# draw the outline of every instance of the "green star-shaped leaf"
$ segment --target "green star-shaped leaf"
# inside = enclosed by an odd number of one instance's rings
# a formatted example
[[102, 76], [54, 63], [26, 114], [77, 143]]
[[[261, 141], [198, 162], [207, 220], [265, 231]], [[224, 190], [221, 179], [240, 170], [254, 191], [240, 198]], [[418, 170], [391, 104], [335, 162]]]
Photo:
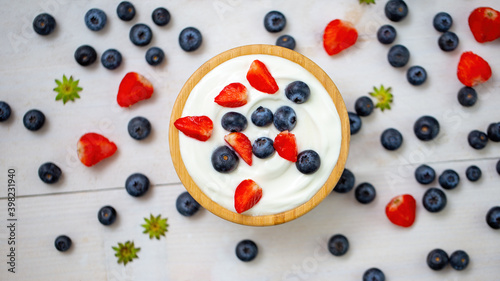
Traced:
[[80, 87], [78, 87], [79, 80], [73, 80], [73, 79], [72, 75], [68, 80], [64, 74], [63, 77], [62, 81], [55, 79], [55, 81], [57, 85], [57, 87], [53, 89], [54, 91], [58, 93], [55, 99], [56, 101], [58, 100], [62, 100], [64, 105], [68, 100], [75, 101], [75, 98], [80, 98], [78, 92], [84, 90]]
[[128, 262], [132, 262], [134, 258], [138, 258], [137, 254], [140, 250], [140, 248], [135, 248], [134, 242], [126, 241], [125, 244], [119, 243], [118, 242], [118, 247], [112, 247], [112, 249], [116, 251], [115, 256], [118, 257], [118, 263], [123, 263], [124, 267]]
[[386, 109], [391, 109], [390, 105], [393, 101], [393, 96], [391, 92], [391, 87], [385, 88], [382, 84], [378, 90], [376, 87], [373, 87], [374, 92], [370, 92], [370, 95], [376, 98], [378, 101], [375, 106], [376, 108], [380, 108], [382, 112]]
[[371, 4], [375, 4], [375, 0], [359, 0], [359, 3], [362, 4], [367, 4], [367, 5]]
[[150, 240], [154, 237], [159, 240], [161, 236], [165, 236], [165, 232], [167, 232], [167, 229], [169, 225], [167, 223], [167, 218], [162, 219], [160, 214], [156, 217], [151, 214], [150, 213], [150, 218], [143, 218], [146, 222], [146, 224], [140, 225], [146, 229], [142, 232], [145, 233], [149, 233]]

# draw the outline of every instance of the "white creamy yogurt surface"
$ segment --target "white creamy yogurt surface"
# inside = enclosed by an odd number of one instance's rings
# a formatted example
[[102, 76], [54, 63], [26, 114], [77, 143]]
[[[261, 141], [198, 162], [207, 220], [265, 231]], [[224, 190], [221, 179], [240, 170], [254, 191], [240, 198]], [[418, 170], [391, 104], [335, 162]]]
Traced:
[[[267, 55], [247, 55], [231, 59], [219, 65], [203, 77], [191, 92], [185, 104], [182, 116], [195, 116], [206, 115], [214, 122], [212, 137], [205, 143], [179, 133], [180, 152], [188, 172], [196, 184], [207, 196], [220, 205], [234, 212], [234, 192], [239, 183], [246, 179], [253, 179], [263, 190], [262, 198], [254, 207], [243, 213], [249, 215], [262, 215], [275, 214], [292, 209], [308, 201], [324, 184], [335, 166], [340, 152], [341, 142], [341, 125], [339, 116], [335, 106], [327, 92], [317, 78], [300, 65], [283, 58]], [[219, 173], [213, 167], [211, 161], [212, 152], [218, 147], [226, 144], [224, 136], [230, 133], [221, 127], [221, 116], [230, 111], [239, 112], [247, 118], [248, 126], [243, 132], [253, 143], [258, 137], [268, 137], [273, 140], [279, 132], [272, 123], [266, 127], [257, 127], [251, 121], [251, 114], [259, 106], [268, 107], [273, 113], [283, 105], [291, 106], [297, 114], [297, 126], [291, 131], [296, 137], [299, 152], [310, 148], [320, 154], [321, 164], [319, 170], [310, 175], [304, 175], [298, 171], [295, 164], [282, 158], [276, 153], [265, 159], [259, 159], [253, 155], [252, 167], [240, 159], [238, 167], [230, 173]], [[256, 58], [265, 64], [279, 86], [279, 90], [274, 94], [263, 93], [253, 88], [245, 77], [251, 64]], [[215, 103], [214, 99], [227, 84], [240, 82], [248, 89], [248, 104], [237, 108], [226, 108]], [[310, 98], [304, 103], [296, 104], [286, 98], [284, 91], [288, 84], [298, 80], [305, 82], [311, 90]]]

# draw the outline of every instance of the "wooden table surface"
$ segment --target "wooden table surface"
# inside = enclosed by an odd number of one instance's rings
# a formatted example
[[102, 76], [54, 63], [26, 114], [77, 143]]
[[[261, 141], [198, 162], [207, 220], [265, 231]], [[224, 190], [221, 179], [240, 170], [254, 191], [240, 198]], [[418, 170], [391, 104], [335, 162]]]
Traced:
[[[467, 134], [474, 129], [485, 131], [489, 123], [500, 121], [500, 70], [499, 41], [481, 44], [474, 40], [467, 23], [468, 14], [476, 7], [488, 5], [500, 11], [499, 3], [493, 0], [453, 1], [408, 0], [409, 14], [401, 23], [391, 23], [384, 15], [385, 0], [376, 0], [376, 5], [360, 5], [357, 0], [329, 1], [256, 1], [226, 0], [194, 1], [133, 1], [138, 15], [130, 22], [122, 22], [115, 14], [119, 1], [18, 0], [2, 2], [0, 14], [0, 99], [9, 103], [13, 112], [9, 120], [0, 124], [0, 265], [0, 280], [361, 280], [363, 272], [370, 267], [380, 267], [389, 280], [500, 280], [500, 231], [491, 229], [485, 222], [486, 211], [500, 204], [500, 177], [494, 169], [500, 157], [500, 143], [491, 142], [482, 150], [474, 150], [467, 143]], [[192, 218], [180, 216], [175, 207], [176, 197], [184, 191], [171, 162], [168, 144], [168, 126], [173, 104], [183, 84], [196, 69], [210, 58], [230, 48], [250, 44], [273, 44], [280, 34], [289, 34], [296, 38], [297, 50], [321, 66], [337, 85], [349, 110], [353, 112], [355, 100], [381, 85], [392, 88], [394, 99], [391, 110], [376, 110], [363, 120], [362, 130], [351, 138], [350, 151], [346, 167], [355, 174], [357, 184], [368, 181], [376, 187], [377, 197], [371, 204], [361, 205], [355, 200], [353, 191], [345, 194], [333, 193], [309, 213], [291, 222], [272, 227], [248, 227], [227, 222], [203, 209]], [[456, 169], [461, 179], [457, 189], [446, 191], [449, 203], [441, 213], [431, 214], [422, 207], [422, 195], [429, 187], [418, 184], [412, 173], [422, 162], [432, 166], [438, 175], [446, 169]], [[461, 52], [474, 51], [490, 63], [493, 71], [491, 80], [477, 87], [478, 101], [472, 108], [461, 107], [456, 97], [461, 85], [456, 76], [456, 68]], [[423, 65], [428, 73], [428, 80], [420, 87], [411, 86], [405, 79], [406, 67], [397, 70], [388, 64], [386, 56], [389, 47], [376, 41], [376, 31], [382, 24], [394, 24], [398, 33], [396, 43], [407, 46], [411, 54], [409, 65]], [[77, 158], [76, 143], [85, 132], [99, 132], [119, 146], [116, 155], [91, 168], [83, 166]], [[336, 56], [330, 58], [322, 48], [322, 32], [327, 23], [336, 18], [352, 21], [360, 34], [356, 45]], [[153, 97], [130, 108], [120, 108], [116, 102], [117, 89], [122, 77], [129, 71], [141, 72], [153, 83], [155, 90]], [[417, 200], [417, 219], [413, 226], [406, 229], [391, 224], [385, 216], [385, 205], [393, 196], [410, 192]], [[86, 68], [79, 66], [73, 58], [74, 50], [82, 44], [92, 45], [100, 56], [109, 47], [120, 50], [124, 58], [122, 66], [112, 72], [98, 63]], [[128, 38], [129, 28], [140, 21], [152, 27], [154, 37], [150, 46], [160, 46], [165, 52], [167, 62], [157, 67], [148, 66], [144, 58], [147, 47], [135, 47]], [[440, 247], [450, 254], [457, 249], [465, 250], [472, 260], [465, 271], [455, 271], [449, 267], [437, 273], [426, 265], [427, 252]], [[445, 54], [437, 45], [439, 34], [432, 26], [432, 18], [439, 11], [449, 12], [455, 20], [451, 29], [461, 38], [457, 50]], [[81, 98], [65, 105], [55, 100], [54, 79], [61, 79], [64, 74], [80, 80]], [[413, 122], [422, 115], [432, 115], [440, 122], [441, 130], [435, 141], [421, 142], [413, 133]], [[125, 179], [134, 172], [145, 173], [153, 186], [143, 198], [133, 198], [124, 189]], [[178, 35], [187, 26], [197, 27], [204, 36], [200, 50], [188, 54], [179, 48]], [[167, 216], [169, 227], [165, 238], [150, 240], [141, 226], [150, 214]], [[135, 141], [127, 133], [128, 120], [136, 116], [144, 116], [152, 123], [153, 132], [145, 141]], [[58, 21], [55, 33], [46, 37], [38, 36], [32, 29], [33, 17], [42, 12], [50, 12]], [[129, 240], [140, 247], [139, 258], [124, 266], [118, 263], [111, 247]], [[282, 33], [272, 35], [263, 28], [263, 16], [270, 10], [280, 10], [287, 18], [287, 26]], [[55, 163], [64, 171], [61, 181], [54, 185], [43, 184], [37, 176], [38, 167], [47, 160]], [[249, 264], [239, 261], [234, 254], [236, 244], [243, 239], [253, 239], [259, 247], [259, 256]], [[96, 6], [108, 14], [107, 28], [93, 33], [85, 27], [83, 15]], [[380, 133], [388, 127], [399, 129], [404, 139], [402, 148], [388, 152], [380, 144]], [[27, 131], [22, 124], [23, 113], [33, 108], [41, 109], [47, 120], [43, 128], [36, 132]], [[7, 184], [9, 169], [14, 169], [16, 182], [15, 229], [9, 229]], [[326, 248], [328, 238], [337, 233], [343, 233], [351, 242], [346, 256], [334, 257]], [[106, 228], [97, 221], [97, 211], [104, 205], [113, 205], [119, 214], [116, 223]], [[172, 15], [172, 21], [164, 28], [153, 25], [151, 11], [164, 5]], [[70, 236], [74, 244], [68, 252], [60, 253], [54, 247], [54, 240], [60, 233]], [[465, 176], [465, 168], [475, 164], [484, 172], [479, 182], [469, 182]], [[9, 272], [10, 251], [12, 239], [15, 243], [15, 273]], [[439, 187], [436, 180], [430, 186]]]

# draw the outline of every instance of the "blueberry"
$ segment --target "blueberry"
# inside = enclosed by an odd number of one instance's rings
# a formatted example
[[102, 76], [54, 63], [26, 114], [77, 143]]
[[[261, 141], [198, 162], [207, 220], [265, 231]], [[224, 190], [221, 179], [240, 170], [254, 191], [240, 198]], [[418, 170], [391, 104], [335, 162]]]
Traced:
[[256, 244], [256, 243], [251, 240], [246, 239], [241, 241], [237, 244], [235, 252], [236, 252], [236, 255], [241, 261], [248, 262], [256, 258], [256, 257], [258, 253], [258, 248]]
[[292, 36], [288, 35], [283, 35], [277, 38], [276, 45], [279, 46], [287, 48], [293, 50], [295, 49], [296, 45], [295, 39]]
[[101, 62], [104, 67], [110, 70], [116, 69], [117, 68], [121, 65], [122, 59], [121, 53], [118, 50], [114, 49], [109, 49], [105, 51], [104, 51], [101, 57]]
[[331, 254], [335, 256], [341, 256], [345, 254], [348, 250], [349, 248], [349, 244], [348, 240], [344, 235], [340, 234], [336, 234], [331, 237], [328, 242], [328, 249]]
[[468, 180], [474, 182], [479, 180], [482, 174], [481, 169], [473, 164], [466, 169], [466, 176]]
[[164, 59], [165, 56], [163, 50], [157, 47], [152, 47], [148, 49], [145, 56], [147, 63], [153, 66], [155, 66], [161, 64]]
[[428, 211], [432, 213], [438, 212], [444, 209], [447, 203], [447, 198], [445, 194], [442, 190], [437, 188], [431, 187], [424, 193], [422, 201], [424, 208]]
[[0, 101], [0, 122], [2, 122], [6, 121], [10, 118], [11, 114], [11, 109], [8, 103], [4, 102], [5, 101]]
[[408, 8], [405, 2], [401, 0], [390, 0], [386, 3], [384, 11], [386, 16], [389, 20], [390, 20], [394, 22], [398, 22], [405, 18], [407, 16], [408, 12]]
[[380, 27], [377, 32], [377, 38], [380, 43], [385, 44], [389, 44], [393, 43], [397, 35], [396, 29], [391, 25], [389, 25], [387, 24]]
[[151, 41], [153, 36], [152, 30], [145, 24], [139, 23], [131, 27], [129, 34], [129, 38], [134, 45], [139, 46], [144, 46], [148, 45]]
[[54, 243], [57, 250], [63, 252], [67, 251], [71, 247], [72, 243], [71, 239], [67, 236], [65, 235], [61, 235], [56, 238]]
[[116, 219], [117, 215], [117, 213], [115, 209], [111, 206], [107, 205], [109, 206], [104, 206], [98, 211], [98, 215], [97, 216], [100, 223], [104, 225], [110, 225], [114, 223]]
[[127, 1], [121, 1], [117, 7], [117, 15], [121, 20], [125, 21], [129, 21], [133, 19], [136, 13], [136, 12], [135, 8], [133, 4]]
[[267, 137], [258, 137], [254, 142], [252, 146], [252, 151], [255, 156], [262, 159], [266, 158], [272, 155], [275, 151], [275, 150], [273, 146], [273, 140]]
[[448, 254], [443, 250], [441, 249], [435, 249], [431, 251], [430, 251], [427, 257], [427, 263], [430, 268], [434, 270], [440, 270], [442, 269], [448, 264], [449, 260]]
[[252, 123], [259, 127], [263, 127], [268, 125], [272, 123], [273, 121], [273, 114], [271, 110], [270, 109], [260, 106], [252, 113], [251, 118]]
[[350, 125], [350, 134], [353, 135], [357, 133], [358, 133], [361, 128], [362, 124], [361, 119], [356, 113], [352, 112], [348, 112], [348, 114]]
[[[494, 142], [500, 142], [500, 122], [496, 122], [498, 123], [490, 123], [487, 129], [487, 135], [489, 139], [490, 140]], [[1, 122], [1, 117], [0, 120]]]
[[403, 139], [401, 133], [397, 130], [393, 128], [389, 128], [389, 129], [384, 130], [380, 138], [382, 146], [386, 149], [391, 151], [396, 150], [402, 145]]
[[297, 159], [296, 166], [299, 171], [304, 174], [311, 174], [317, 171], [319, 168], [321, 164], [321, 160], [319, 154], [313, 150], [304, 150], [298, 154]]
[[459, 43], [459, 39], [457, 35], [453, 32], [447, 31], [442, 34], [438, 39], [438, 45], [440, 49], [446, 52], [448, 52], [452, 51], [456, 49]]
[[167, 25], [170, 21], [171, 16], [169, 12], [166, 8], [160, 7], [158, 8], [156, 8], [152, 13], [152, 19], [155, 24], [159, 26], [163, 26]]
[[36, 33], [40, 35], [48, 35], [54, 30], [56, 26], [56, 22], [53, 16], [49, 14], [45, 13], [43, 13], [36, 16], [33, 21], [33, 28]]
[[496, 165], [496, 170], [499, 175], [500, 175], [500, 160], [499, 160]]
[[150, 182], [148, 178], [144, 175], [140, 173], [135, 173], [131, 175], [126, 179], [126, 181], [125, 186], [126, 190], [131, 196], [138, 197], [142, 196], [148, 191], [150, 184]]
[[494, 229], [500, 229], [500, 206], [494, 206], [487, 212], [486, 217], [486, 221], [489, 226]]
[[436, 178], [435, 170], [431, 167], [427, 165], [423, 164], [422, 163], [415, 171], [415, 177], [417, 181], [421, 184], [428, 184], [435, 180], [435, 176]]
[[456, 188], [459, 183], [460, 179], [460, 178], [457, 172], [453, 170], [449, 169], [447, 169], [440, 175], [438, 181], [441, 187], [448, 190]]
[[398, 44], [391, 47], [388, 53], [387, 57], [389, 62], [391, 66], [396, 67], [401, 67], [405, 66], [408, 62], [410, 58], [410, 54], [408, 49], [404, 46]]
[[179, 38], [178, 38], [180, 46], [184, 51], [189, 52], [197, 50], [201, 45], [202, 43], [202, 35], [199, 30], [193, 27], [188, 27], [184, 29], [183, 29], [179, 35]]
[[427, 73], [425, 69], [423, 67], [419, 66], [411, 66], [407, 71], [407, 79], [409, 83], [415, 86], [417, 86], [421, 85], [426, 81], [427, 77]]
[[221, 146], [213, 151], [211, 159], [212, 165], [215, 170], [222, 173], [228, 173], [234, 170], [237, 166], [239, 162], [239, 158], [233, 150], [226, 146]]
[[358, 115], [358, 116], [365, 117], [370, 115], [373, 111], [374, 105], [372, 99], [367, 96], [360, 96], [355, 102], [355, 107], [354, 105], [355, 110]]
[[107, 17], [104, 11], [101, 10], [96, 8], [95, 8], [88, 10], [85, 15], [84, 20], [86, 25], [89, 29], [93, 31], [97, 31], [102, 30], [105, 26], [107, 21]]
[[295, 112], [291, 107], [287, 106], [280, 106], [282, 107], [278, 108], [274, 114], [274, 118], [273, 122], [275, 127], [280, 131], [284, 131], [286, 130], [290, 131], [293, 130], [296, 125], [297, 121], [297, 117]]
[[333, 190], [334, 191], [340, 193], [346, 193], [350, 191], [354, 187], [355, 181], [355, 177], [353, 173], [349, 170], [346, 167]]
[[449, 260], [451, 267], [456, 270], [464, 270], [467, 266], [469, 262], [469, 257], [467, 253], [465, 251], [461, 250], [457, 250], [450, 255]]
[[369, 183], [365, 182], [360, 184], [355, 188], [355, 197], [358, 202], [363, 204], [367, 204], [371, 202], [375, 199], [376, 195], [376, 191], [373, 185]]
[[24, 125], [28, 130], [35, 131], [39, 130], [44, 124], [45, 122], [45, 115], [40, 111], [36, 109], [32, 109], [25, 113], [24, 117], [23, 118], [23, 123]]
[[264, 26], [268, 32], [275, 33], [282, 31], [285, 28], [286, 24], [286, 19], [284, 15], [280, 12], [276, 11], [270, 11], [265, 15], [264, 20]]
[[74, 55], [75, 59], [79, 65], [83, 66], [87, 66], [92, 64], [96, 61], [97, 57], [97, 54], [94, 48], [88, 45], [83, 45], [79, 47], [75, 51]]
[[433, 20], [433, 25], [436, 30], [440, 32], [445, 32], [449, 30], [452, 25], [453, 21], [451, 16], [448, 13], [444, 12], [438, 12], [440, 13], [436, 14]]
[[472, 130], [468, 135], [468, 142], [471, 147], [478, 150], [482, 149], [487, 145], [488, 141], [488, 137], [485, 133], [478, 130]]
[[130, 136], [134, 139], [138, 140], [142, 140], [148, 137], [151, 131], [151, 125], [148, 119], [145, 118], [140, 116], [138, 116], [131, 119], [128, 124], [128, 132]]
[[62, 174], [62, 172], [60, 168], [55, 164], [50, 162], [48, 162], [41, 165], [38, 170], [38, 174], [40, 179], [45, 183], [49, 184], [53, 184], [57, 182], [60, 178]]
[[301, 81], [295, 81], [289, 84], [288, 84], [286, 88], [285, 89], [285, 94], [288, 99], [295, 103], [299, 104], [303, 103], [307, 101], [310, 95], [310, 89], [307, 84]]
[[380, 269], [376, 268], [371, 268], [367, 270], [366, 270], [363, 275], [363, 281], [385, 281], [385, 276], [383, 272]]
[[227, 112], [222, 116], [221, 120], [221, 124], [224, 129], [230, 132], [240, 132], [246, 129], [247, 127], [247, 120], [245, 116], [240, 113], [236, 112]]
[[201, 207], [199, 203], [186, 191], [185, 191], [178, 196], [176, 202], [176, 208], [179, 213], [184, 216], [188, 217], [192, 216], [199, 211], [200, 207]]
[[430, 116], [421, 116], [414, 124], [414, 132], [418, 139], [422, 140], [423, 141], [428, 141], [433, 139], [438, 135], [440, 128], [439, 123], [434, 117]]
[[477, 92], [473, 88], [465, 86], [460, 89], [457, 96], [459, 103], [463, 106], [468, 107], [472, 106], [476, 103], [477, 99]]

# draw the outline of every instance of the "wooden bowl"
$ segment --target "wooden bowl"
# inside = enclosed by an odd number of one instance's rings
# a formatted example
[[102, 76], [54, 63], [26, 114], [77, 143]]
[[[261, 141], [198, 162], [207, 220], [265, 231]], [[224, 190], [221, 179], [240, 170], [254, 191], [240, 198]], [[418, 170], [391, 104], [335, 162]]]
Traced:
[[[187, 81], [181, 90], [174, 105], [170, 119], [169, 136], [170, 151], [174, 167], [182, 183], [195, 200], [212, 213], [222, 218], [235, 223], [253, 226], [264, 226], [275, 225], [287, 222], [304, 215], [318, 205], [325, 197], [329, 195], [343, 172], [349, 149], [350, 129], [348, 114], [342, 97], [336, 86], [326, 73], [317, 65], [313, 61], [298, 53], [289, 49], [271, 45], [247, 45], [228, 50], [214, 57], [199, 67]], [[327, 91], [335, 105], [340, 118], [342, 135], [340, 152], [337, 163], [325, 183], [310, 200], [295, 208], [281, 213], [269, 215], [253, 216], [236, 213], [221, 206], [212, 200], [200, 190], [187, 171], [180, 153], [179, 144], [179, 132], [173, 124], [181, 115], [187, 99], [192, 90], [205, 75], [220, 64], [235, 57], [254, 54], [260, 54], [277, 56], [294, 62], [305, 68], [317, 78]]]

